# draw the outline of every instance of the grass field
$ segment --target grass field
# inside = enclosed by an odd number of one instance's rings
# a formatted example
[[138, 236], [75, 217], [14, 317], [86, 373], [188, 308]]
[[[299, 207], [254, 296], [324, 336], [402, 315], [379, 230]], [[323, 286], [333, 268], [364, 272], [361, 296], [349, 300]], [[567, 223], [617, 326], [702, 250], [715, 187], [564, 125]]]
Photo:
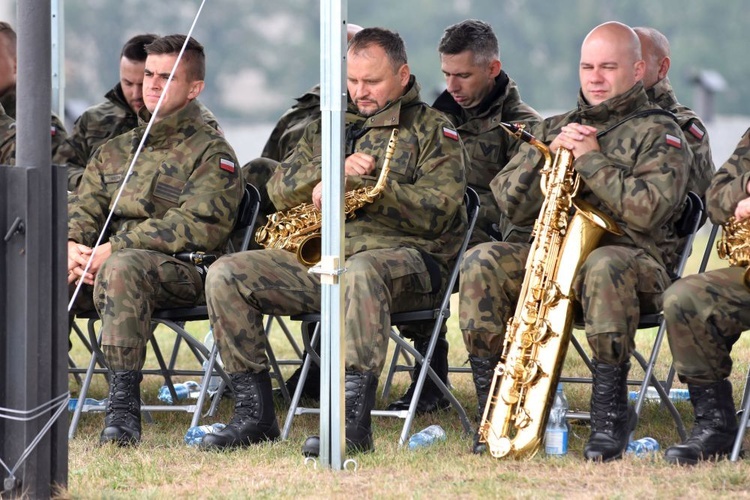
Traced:
[[[225, 453], [205, 453], [186, 446], [182, 440], [191, 418], [185, 413], [154, 413], [154, 425], [144, 424], [142, 445], [132, 450], [97, 446], [104, 418], [102, 413], [85, 414], [74, 439], [70, 440], [68, 489], [60, 493], [60, 497], [81, 498], [353, 498], [471, 498], [486, 497], [511, 498], [618, 498], [750, 497], [750, 467], [746, 461], [709, 463], [690, 468], [669, 466], [659, 454], [645, 458], [630, 456], [611, 464], [592, 464], [584, 461], [581, 452], [590, 430], [583, 422], [573, 423], [568, 456], [560, 458], [547, 457], [542, 453], [527, 461], [504, 461], [470, 453], [471, 436], [464, 435], [455, 411], [417, 417], [411, 430], [415, 431], [437, 422], [448, 432], [447, 441], [416, 452], [397, 446], [403, 420], [374, 417], [375, 453], [355, 456], [357, 470], [335, 471], [318, 469], [305, 464], [299, 448], [307, 435], [319, 432], [317, 415], [296, 417], [289, 440]], [[663, 449], [679, 440], [671, 416], [656, 403], [646, 404], [635, 437], [653, 436]], [[743, 338], [735, 345], [732, 381], [738, 403], [750, 357], [750, 338]], [[472, 416], [476, 406], [470, 374], [450, 374], [456, 396]], [[449, 320], [450, 361], [453, 366], [464, 366], [466, 356], [455, 315]], [[572, 409], [587, 410], [590, 388], [587, 384], [567, 384], [564, 388]], [[275, 330], [269, 338], [278, 357], [290, 357], [292, 352], [282, 334]], [[586, 375], [585, 367], [571, 350], [565, 365], [564, 375]], [[145, 401], [154, 401], [162, 380], [157, 377], [147, 377], [142, 386]], [[656, 374], [663, 379], [671, 361], [667, 345], [663, 346]], [[231, 414], [232, 400], [223, 400], [218, 418], [204, 418], [203, 423], [227, 420]], [[97, 375], [89, 397], [105, 398], [107, 389], [102, 377]], [[408, 374], [400, 373], [390, 399], [396, 399], [408, 385]], [[654, 332], [639, 332], [637, 344], [644, 352], [653, 341]], [[690, 403], [677, 403], [688, 428], [693, 418]], [[88, 363], [82, 346], [74, 344], [74, 355], [79, 366]], [[189, 329], [201, 340], [209, 325], [195, 322]], [[276, 407], [278, 422], [282, 426], [287, 406], [279, 401]], [[158, 334], [163, 347], [170, 345], [171, 335], [161, 329]], [[191, 366], [186, 349], [181, 354], [181, 363]], [[696, 269], [700, 254], [691, 259], [691, 268]], [[637, 378], [642, 372], [634, 367], [630, 377]], [[75, 395], [78, 387], [71, 377], [71, 392]], [[384, 408], [388, 402], [378, 398], [377, 408]], [[287, 376], [294, 367], [285, 367]], [[585, 345], [581, 331], [576, 333]]]

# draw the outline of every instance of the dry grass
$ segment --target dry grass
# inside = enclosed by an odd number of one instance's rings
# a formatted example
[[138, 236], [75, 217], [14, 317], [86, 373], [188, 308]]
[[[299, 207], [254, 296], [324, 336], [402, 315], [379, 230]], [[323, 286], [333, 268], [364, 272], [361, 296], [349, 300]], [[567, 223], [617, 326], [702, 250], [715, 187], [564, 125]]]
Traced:
[[[356, 456], [357, 471], [329, 471], [306, 466], [299, 450], [306, 436], [317, 432], [317, 416], [296, 417], [289, 440], [227, 453], [204, 453], [186, 446], [182, 439], [191, 417], [183, 413], [156, 413], [154, 425], [144, 425], [143, 442], [136, 450], [97, 446], [103, 419], [102, 413], [84, 415], [76, 438], [70, 441], [69, 484], [64, 496], [75, 498], [282, 498], [297, 497], [309, 498], [478, 497], [519, 498], [621, 498], [748, 497], [750, 489], [750, 466], [747, 461], [710, 463], [691, 468], [670, 466], [658, 455], [643, 460], [630, 456], [611, 464], [588, 464], [581, 458], [581, 450], [590, 430], [583, 423], [572, 426], [569, 455], [561, 458], [545, 457], [543, 453], [525, 462], [504, 461], [470, 454], [470, 437], [464, 435], [454, 412], [416, 418], [413, 430], [438, 422], [448, 433], [447, 441], [417, 452], [397, 448], [402, 420], [374, 418], [376, 453]], [[671, 417], [656, 403], [645, 406], [636, 436], [654, 436], [664, 448], [679, 440]], [[734, 346], [735, 368], [732, 377], [738, 402], [750, 354], [750, 339], [743, 338]], [[472, 381], [469, 374], [450, 375], [456, 396], [472, 415], [475, 407]], [[466, 357], [454, 317], [449, 321], [450, 364], [461, 365]], [[568, 384], [565, 389], [573, 409], [588, 409], [589, 386]], [[271, 339], [278, 357], [287, 357], [292, 353], [280, 332], [273, 332]], [[144, 399], [154, 402], [161, 380], [150, 376], [144, 383]], [[565, 374], [586, 374], [582, 364], [572, 353], [566, 362]], [[666, 344], [659, 359], [658, 376], [665, 377], [671, 359]], [[390, 399], [400, 396], [408, 382], [407, 375], [400, 373]], [[223, 401], [218, 418], [203, 421], [225, 421], [231, 413], [231, 401]], [[90, 396], [104, 398], [107, 388], [98, 376]], [[637, 341], [642, 350], [653, 341], [653, 332], [640, 332]], [[201, 339], [208, 326], [204, 324], [192, 324], [191, 331]], [[76, 344], [74, 350], [79, 366], [87, 363], [81, 346]], [[689, 425], [692, 413], [688, 402], [678, 406]], [[276, 413], [281, 425], [286, 414], [286, 405], [278, 404]], [[159, 332], [163, 346], [169, 345], [170, 334]], [[635, 368], [630, 375], [637, 377], [641, 372]], [[73, 393], [78, 390], [74, 382], [70, 382]], [[378, 408], [388, 403], [379, 399]], [[181, 360], [190, 367], [188, 357]]]

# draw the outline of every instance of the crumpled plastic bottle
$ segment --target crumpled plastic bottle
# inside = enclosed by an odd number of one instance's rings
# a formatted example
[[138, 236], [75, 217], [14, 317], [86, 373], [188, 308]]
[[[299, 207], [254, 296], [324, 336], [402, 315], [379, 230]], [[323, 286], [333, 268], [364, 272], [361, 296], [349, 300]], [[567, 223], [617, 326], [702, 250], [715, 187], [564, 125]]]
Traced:
[[225, 428], [227, 426], [222, 423], [214, 423], [205, 425], [190, 427], [186, 433], [184, 439], [185, 443], [190, 446], [196, 446], [200, 444], [205, 436], [205, 435], [217, 432]]
[[[194, 381], [185, 381], [187, 382], [173, 384], [178, 400], [197, 397], [198, 393], [200, 390], [200, 385]], [[174, 404], [172, 396], [167, 385], [163, 385], [159, 390], [158, 399], [167, 404]]]
[[444, 430], [441, 426], [434, 424], [416, 433], [411, 436], [408, 443], [409, 449], [415, 449], [427, 447], [439, 441], [446, 441], [446, 434]]

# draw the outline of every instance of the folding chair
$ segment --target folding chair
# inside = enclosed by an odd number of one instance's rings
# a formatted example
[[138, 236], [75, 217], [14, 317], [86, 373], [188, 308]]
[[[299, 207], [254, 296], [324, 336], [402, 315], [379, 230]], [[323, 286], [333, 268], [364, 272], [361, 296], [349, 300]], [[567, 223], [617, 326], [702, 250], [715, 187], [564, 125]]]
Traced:
[[[433, 371], [430, 365], [443, 321], [450, 316], [450, 298], [459, 274], [460, 262], [467, 247], [479, 212], [479, 196], [472, 188], [468, 188], [464, 198], [467, 209], [469, 226], [454, 264], [439, 307], [435, 308], [391, 314], [391, 324], [397, 326], [412, 324], [425, 324], [433, 326], [427, 350], [424, 357], [407, 341], [391, 330], [390, 337], [400, 348], [406, 351], [419, 363], [429, 369], [421, 371], [416, 383], [414, 395], [409, 409], [404, 411], [373, 410], [371, 415], [401, 418], [405, 420], [399, 440], [399, 445], [403, 446], [407, 441], [412, 422], [416, 413], [416, 409], [427, 375], [435, 383], [457, 412], [466, 433], [471, 433], [471, 425], [464, 409], [446, 386]], [[287, 440], [294, 417], [302, 414], [319, 413], [319, 408], [305, 408], [299, 406], [303, 386], [312, 361], [320, 365], [320, 358], [311, 347], [319, 337], [320, 321], [320, 313], [296, 315], [291, 319], [317, 323], [311, 339], [303, 331], [303, 339], [308, 355], [303, 364], [299, 382], [292, 398], [292, 402], [287, 414], [281, 438]]]
[[[654, 375], [654, 370], [659, 353], [666, 331], [666, 325], [662, 312], [641, 315], [638, 326], [638, 330], [658, 328], [648, 361], [640, 352], [634, 351], [633, 356], [644, 371], [644, 380], [629, 380], [627, 385], [641, 385], [635, 405], [635, 413], [639, 416], [646, 397], [646, 390], [650, 385], [655, 388], [663, 404], [673, 417], [679, 434], [682, 440], [686, 439], [685, 428], [679, 413], [669, 398], [669, 392], [673, 375], [668, 376], [667, 381], [662, 384]], [[683, 214], [677, 225], [677, 232], [679, 237], [684, 238], [684, 244], [675, 268], [673, 272], [675, 279], [679, 279], [682, 275], [692, 250], [692, 245], [700, 225], [704, 210], [704, 205], [699, 195], [689, 191]], [[572, 345], [579, 354], [588, 368], [593, 372], [593, 367], [590, 358], [575, 336], [571, 336]], [[568, 412], [567, 417], [571, 419], [586, 419], [591, 418], [587, 412]], [[591, 378], [561, 377], [561, 381], [577, 383], [583, 382], [590, 383]], [[674, 369], [670, 368], [670, 374]]]
[[[216, 362], [218, 351], [216, 343], [210, 350], [183, 328], [183, 323], [191, 321], [205, 321], [209, 319], [206, 305], [192, 307], [163, 309], [155, 311], [152, 315], [152, 323], [165, 325], [176, 334], [170, 361], [166, 363], [158, 343], [152, 334], [150, 340], [159, 368], [155, 370], [143, 369], [142, 374], [157, 374], [162, 375], [174, 401], [178, 400], [171, 378], [175, 376], [195, 375], [204, 376], [204, 382], [201, 387], [195, 404], [177, 405], [141, 405], [145, 420], [150, 421], [150, 411], [182, 411], [193, 414], [191, 426], [195, 426], [200, 419], [202, 407], [208, 393], [208, 380], [213, 376], [221, 376], [222, 382], [213, 397], [208, 415], [214, 415], [225, 387], [231, 388], [230, 378]], [[69, 439], [74, 437], [82, 411], [104, 411], [104, 407], [85, 405], [85, 401], [94, 373], [107, 373], [102, 369], [96, 369], [96, 364], [105, 365], [103, 354], [100, 349], [101, 334], [97, 335], [95, 323], [99, 319], [96, 310], [77, 316], [88, 320], [88, 333], [92, 354], [88, 368], [80, 390], [78, 400], [69, 429]], [[254, 229], [260, 201], [260, 195], [256, 187], [247, 184], [232, 235], [228, 244], [228, 252], [243, 251], [249, 248]], [[207, 361], [206, 370], [181, 370], [176, 368], [177, 350], [183, 340], [200, 365]], [[283, 379], [269, 344], [268, 353], [275, 377], [285, 391]]]

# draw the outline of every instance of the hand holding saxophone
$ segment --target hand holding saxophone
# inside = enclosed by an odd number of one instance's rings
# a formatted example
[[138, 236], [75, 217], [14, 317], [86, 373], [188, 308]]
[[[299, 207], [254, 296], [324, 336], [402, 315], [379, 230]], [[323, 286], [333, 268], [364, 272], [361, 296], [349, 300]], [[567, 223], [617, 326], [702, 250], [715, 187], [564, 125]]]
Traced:
[[570, 150], [573, 154], [575, 159], [590, 151], [599, 151], [600, 149], [597, 137], [597, 130], [593, 127], [576, 123], [571, 123], [562, 127], [560, 134], [558, 134], [549, 146], [550, 151], [555, 152], [561, 147]]
[[738, 203], [734, 213], [735, 220], [739, 222], [746, 218], [750, 217], [750, 197], [749, 197], [742, 200]]

